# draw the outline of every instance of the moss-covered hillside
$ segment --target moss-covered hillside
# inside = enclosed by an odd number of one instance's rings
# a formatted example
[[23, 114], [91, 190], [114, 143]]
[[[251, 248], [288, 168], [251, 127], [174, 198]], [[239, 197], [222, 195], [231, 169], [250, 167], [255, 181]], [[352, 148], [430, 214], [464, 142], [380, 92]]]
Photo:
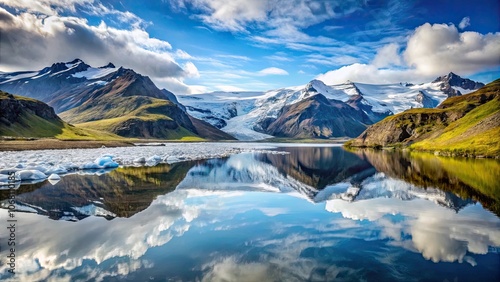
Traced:
[[69, 139], [74, 140], [117, 140], [122, 138], [116, 135], [91, 129], [84, 129], [75, 127], [63, 121], [55, 114], [54, 109], [42, 102], [34, 99], [13, 95], [0, 90], [0, 136], [19, 137], [32, 137], [36, 138], [53, 137], [65, 140]]
[[444, 155], [473, 156], [480, 156], [495, 157], [500, 156], [500, 79], [499, 79], [470, 94], [449, 98], [442, 103], [438, 108], [432, 109], [425, 108], [408, 110], [402, 113], [388, 117], [378, 123], [371, 126], [357, 138], [346, 143], [346, 146], [357, 147], [377, 147], [400, 146], [422, 151], [438, 151]]

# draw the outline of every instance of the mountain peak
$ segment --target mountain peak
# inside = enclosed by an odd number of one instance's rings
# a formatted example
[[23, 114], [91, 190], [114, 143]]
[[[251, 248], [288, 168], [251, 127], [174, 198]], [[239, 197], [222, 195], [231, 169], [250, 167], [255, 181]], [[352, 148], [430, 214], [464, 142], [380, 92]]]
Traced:
[[84, 63], [81, 59], [77, 58], [69, 62], [66, 62], [66, 64], [74, 64], [72, 65], [80, 63]]
[[[437, 78], [432, 82], [435, 83], [439, 83], [443, 84], [441, 88], [450, 88], [451, 86], [460, 87], [467, 90], [475, 90], [480, 88], [484, 86], [484, 84], [483, 83], [474, 81], [467, 78], [463, 78], [456, 74], [452, 72], [444, 76], [441, 76]], [[460, 95], [459, 91], [457, 95]], [[454, 96], [456, 95], [451, 95]]]
[[107, 65], [99, 67], [100, 69], [109, 68], [116, 68], [116, 67], [113, 63], [109, 62]]
[[311, 92], [322, 93], [325, 88], [327, 87], [323, 81], [318, 80], [314, 79], [315, 80], [312, 80], [305, 86], [304, 91], [307, 92]]

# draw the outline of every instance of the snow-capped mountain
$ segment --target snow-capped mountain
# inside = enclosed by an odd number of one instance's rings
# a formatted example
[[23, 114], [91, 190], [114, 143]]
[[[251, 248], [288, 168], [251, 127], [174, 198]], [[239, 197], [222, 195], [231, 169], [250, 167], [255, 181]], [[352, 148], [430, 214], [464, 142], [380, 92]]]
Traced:
[[121, 67], [117, 68], [112, 63], [96, 68], [88, 65], [78, 58], [70, 62], [57, 63], [38, 71], [6, 73], [0, 74], [0, 90], [36, 99], [46, 103], [55, 109], [62, 119], [73, 124], [80, 124], [85, 123], [84, 127], [109, 132], [126, 137], [173, 139], [188, 136], [195, 136], [210, 139], [235, 139], [207, 123], [193, 118], [186, 113], [184, 106], [179, 103], [174, 94], [165, 89], [159, 90], [149, 77], [137, 73], [133, 70]]
[[[457, 211], [473, 202], [469, 200], [464, 200], [452, 193], [446, 192], [436, 188], [425, 188], [370, 170], [366, 171], [370, 173], [359, 173], [343, 176], [345, 177], [331, 182], [325, 187], [321, 189], [302, 182], [295, 177], [281, 172], [277, 167], [264, 161], [258, 155], [247, 153], [230, 156], [228, 159], [209, 160], [190, 169], [183, 180], [179, 183], [176, 189], [181, 190], [223, 192], [254, 191], [263, 192], [284, 193], [300, 197], [312, 202], [317, 203], [335, 199], [340, 199], [350, 202], [378, 198], [393, 198], [405, 201], [410, 201], [416, 199], [424, 199]], [[362, 179], [356, 179], [356, 175], [362, 175]], [[301, 174], [309, 174], [305, 169]]]
[[411, 108], [435, 107], [447, 98], [459, 94], [467, 94], [485, 85], [467, 79], [463, 79], [451, 73], [428, 83], [415, 85], [408, 83], [378, 85], [350, 82], [337, 85], [325, 85], [322, 81], [314, 80], [304, 86], [292, 87], [262, 92], [216, 92], [194, 95], [178, 95], [179, 101], [184, 104], [191, 115], [206, 121], [241, 140], [257, 140], [271, 137], [267, 128], [273, 121], [277, 120], [285, 107], [302, 101], [316, 95], [322, 95], [330, 100], [336, 100], [347, 104], [368, 116], [368, 120], [357, 120], [363, 124], [373, 124], [388, 115], [395, 114]]
[[[168, 97], [158, 89], [150, 79], [137, 73], [130, 69], [126, 69], [122, 67], [118, 68], [111, 63], [101, 67], [91, 67], [78, 58], [72, 61], [64, 63], [55, 63], [51, 66], [38, 71], [6, 73], [0, 75], [0, 89], [15, 94], [37, 99], [50, 105], [59, 113], [77, 107], [87, 101], [107, 94], [112, 91], [117, 92], [124, 90], [122, 86], [125, 81], [133, 85], [129, 89], [136, 92], [142, 91], [141, 95], [155, 98], [168, 99]], [[127, 92], [122, 94], [127, 97]]]
[[[117, 68], [111, 63], [101, 67], [91, 67], [78, 58], [70, 62], [59, 62], [41, 70], [6, 73], [0, 73], [0, 90], [37, 99], [53, 107], [57, 113], [67, 112], [62, 117], [71, 122], [87, 122], [95, 120], [73, 120], [68, 110], [80, 108], [72, 112], [92, 111], [92, 107], [98, 104], [105, 109], [107, 104], [95, 101], [117, 101], [116, 98], [143, 96], [171, 101], [183, 111], [210, 124], [204, 124], [203, 128], [211, 125], [241, 140], [258, 140], [272, 137], [307, 138], [356, 137], [369, 125], [375, 123], [389, 115], [395, 114], [411, 108], [435, 107], [448, 97], [468, 93], [484, 85], [464, 78], [452, 73], [438, 78], [432, 82], [416, 85], [406, 83], [377, 85], [349, 82], [337, 85], [325, 85], [322, 81], [314, 80], [303, 86], [284, 88], [262, 92], [216, 92], [193, 95], [179, 95], [177, 100], [174, 94], [165, 89], [159, 90], [148, 77], [122, 67]], [[99, 113], [86, 116], [103, 116], [102, 109], [96, 108]], [[162, 138], [169, 135], [163, 134], [155, 137]], [[77, 114], [81, 117], [86, 115]]]

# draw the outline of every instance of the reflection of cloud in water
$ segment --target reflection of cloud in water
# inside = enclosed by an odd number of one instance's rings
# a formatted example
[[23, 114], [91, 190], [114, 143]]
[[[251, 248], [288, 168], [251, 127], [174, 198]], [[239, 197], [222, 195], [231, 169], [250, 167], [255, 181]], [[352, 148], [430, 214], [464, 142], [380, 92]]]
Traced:
[[[474, 265], [475, 263], [470, 257], [466, 256], [467, 252], [478, 254], [486, 254], [489, 246], [500, 246], [500, 222], [496, 216], [483, 209], [479, 205], [466, 207], [461, 211], [457, 213], [426, 200], [418, 199], [407, 201], [388, 198], [375, 198], [350, 203], [340, 200], [331, 200], [326, 203], [326, 209], [331, 212], [341, 213], [343, 217], [358, 220], [367, 220], [375, 222], [381, 229], [380, 239], [387, 238], [391, 239], [393, 244], [402, 246], [421, 253], [427, 259], [437, 262], [441, 261], [452, 262], [457, 261], [461, 262], [466, 261]], [[386, 218], [387, 215], [399, 215], [405, 217], [404, 222], [394, 222]], [[401, 234], [411, 235], [411, 239], [405, 239]]]
[[[71, 222], [47, 220], [35, 214], [21, 213], [17, 214], [19, 226], [17, 237], [19, 240], [17, 252], [17, 277], [23, 277], [22, 281], [33, 281], [46, 278], [36, 278], [49, 274], [51, 270], [62, 268], [69, 271], [83, 265], [83, 260], [92, 260], [99, 264], [105, 260], [116, 257], [129, 257], [134, 260], [139, 259], [149, 248], [162, 245], [171, 240], [173, 236], [179, 236], [189, 229], [189, 223], [200, 214], [200, 210], [206, 208], [199, 205], [186, 205], [185, 200], [188, 196], [188, 192], [175, 192], [164, 196], [160, 196], [145, 212], [141, 212], [130, 218], [117, 218], [111, 221], [98, 217], [89, 217], [76, 224]], [[133, 272], [136, 268], [137, 264], [130, 266], [120, 265], [115, 271], [118, 275], [126, 270]], [[1, 210], [1, 217], [2, 221], [6, 220], [7, 210]], [[4, 272], [7, 266], [0, 267], [0, 273]]]

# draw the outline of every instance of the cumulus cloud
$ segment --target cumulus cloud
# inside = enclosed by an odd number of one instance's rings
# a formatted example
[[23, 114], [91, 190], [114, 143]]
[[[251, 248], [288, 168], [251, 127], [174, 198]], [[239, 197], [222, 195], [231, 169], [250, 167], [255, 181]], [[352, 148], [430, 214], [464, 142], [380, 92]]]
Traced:
[[345, 66], [335, 70], [329, 71], [323, 74], [319, 75], [316, 79], [320, 80], [327, 84], [340, 84], [349, 81], [374, 84], [381, 84], [396, 83], [405, 81], [418, 82], [423, 82], [433, 77], [431, 76], [421, 76], [416, 73], [415, 70], [409, 69], [404, 70], [396, 69], [382, 69], [370, 64], [361, 64], [357, 63], [351, 65]]
[[459, 32], [456, 26], [452, 25], [427, 23], [415, 29], [409, 37], [404, 50], [400, 52], [401, 47], [395, 43], [388, 44], [379, 49], [371, 64], [361, 64], [357, 63], [349, 65], [321, 74], [317, 78], [328, 84], [334, 84], [343, 83], [348, 80], [359, 82], [380, 84], [385, 83], [396, 83], [405, 81], [412, 82], [424, 82], [436, 77], [451, 72], [467, 75], [500, 67], [500, 33], [493, 33], [483, 34], [476, 32]]
[[464, 17], [459, 24], [458, 27], [463, 30], [464, 29], [469, 26], [470, 26], [470, 18], [468, 17]]
[[1, 56], [0, 68], [7, 71], [40, 69], [55, 62], [72, 60], [77, 57], [92, 65], [103, 65], [110, 61], [117, 65], [133, 69], [142, 74], [150, 76], [158, 83], [160, 87], [182, 90], [182, 93], [191, 93], [189, 87], [183, 83], [183, 78], [200, 76], [196, 67], [193, 63], [186, 63], [183, 69], [174, 59], [170, 43], [150, 36], [145, 30], [135, 27], [128, 30], [113, 28], [102, 22], [98, 26], [90, 25], [86, 19], [75, 17], [52, 16], [24, 13], [14, 15], [0, 7], [0, 18], [5, 19], [0, 22], [0, 30], [2, 34], [0, 38], [0, 58]]
[[93, 0], [0, 0], [1, 4], [14, 8], [21, 9], [29, 12], [36, 13], [41, 13], [47, 15], [56, 15], [62, 11], [67, 10], [75, 12], [77, 6], [85, 6], [95, 1]]
[[289, 74], [286, 70], [274, 67], [268, 67], [270, 68], [266, 68], [259, 71], [258, 74], [263, 76], [270, 75], [287, 75]]
[[390, 66], [392, 65], [397, 66], [402, 64], [402, 60], [399, 53], [400, 46], [395, 43], [391, 43], [386, 45], [379, 49], [375, 57], [372, 62], [373, 65], [377, 67], [385, 67]]
[[466, 73], [471, 73], [483, 70], [500, 65], [500, 33], [493, 33], [483, 34], [476, 32], [466, 32], [460, 33], [454, 25], [438, 24], [433, 25], [426, 23], [416, 29], [414, 33], [408, 41], [407, 47], [404, 56], [408, 65], [415, 68], [419, 73], [437, 75], [450, 72], [450, 71]]
[[[381, 197], [349, 203], [341, 200], [328, 200], [326, 206], [327, 210], [336, 213], [341, 213], [343, 217], [355, 220], [368, 220], [377, 224], [381, 231], [382, 239], [389, 238], [395, 245], [399, 245], [421, 253], [424, 258], [436, 262], [467, 262], [475, 266], [475, 261], [467, 256], [467, 252], [475, 254], [486, 254], [489, 246], [495, 246], [500, 243], [497, 219], [493, 214], [475, 206], [466, 207], [463, 211], [457, 213], [453, 210], [444, 208], [428, 200], [418, 199], [406, 201]], [[384, 216], [397, 214], [404, 217], [405, 221], [399, 224], [386, 220]], [[412, 236], [400, 236], [406, 234]]]

